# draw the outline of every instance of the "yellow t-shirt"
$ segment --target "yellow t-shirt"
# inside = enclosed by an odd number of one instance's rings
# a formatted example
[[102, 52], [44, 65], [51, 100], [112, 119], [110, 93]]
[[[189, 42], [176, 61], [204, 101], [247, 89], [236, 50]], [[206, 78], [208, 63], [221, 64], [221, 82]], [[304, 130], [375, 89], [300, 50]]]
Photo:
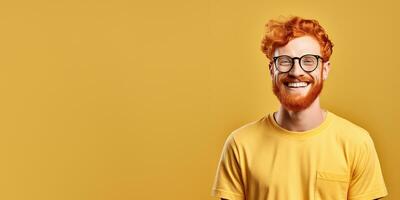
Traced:
[[256, 121], [247, 124], [233, 131], [227, 138], [223, 147], [211, 193], [212, 196], [232, 200], [320, 200], [339, 200], [343, 199], [360, 200], [370, 200], [388, 195], [383, 178], [379, 161], [373, 142], [368, 132], [362, 128], [328, 111], [324, 122], [314, 129], [302, 132], [289, 131], [279, 126], [274, 119], [271, 113]]

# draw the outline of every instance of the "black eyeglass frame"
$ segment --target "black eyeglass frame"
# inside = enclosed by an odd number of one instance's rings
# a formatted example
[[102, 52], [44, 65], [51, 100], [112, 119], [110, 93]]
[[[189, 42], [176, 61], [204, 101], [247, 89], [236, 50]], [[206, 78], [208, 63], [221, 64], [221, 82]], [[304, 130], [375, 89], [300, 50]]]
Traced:
[[[292, 70], [293, 66], [294, 66], [296, 58], [298, 61], [299, 59], [299, 65], [304, 72], [310, 73], [314, 71], [318, 68], [319, 64], [319, 59], [320, 59], [324, 62], [323, 58], [321, 56], [312, 54], [306, 54], [300, 57], [291, 57], [287, 55], [282, 55], [274, 57], [273, 58], [275, 67], [278, 71], [282, 73], [286, 73]], [[317, 59], [317, 63], [316, 67], [312, 70], [308, 71], [304, 69], [300, 62], [303, 57], [305, 57], [306, 56], [313, 56]], [[292, 64], [288, 71], [281, 71], [278, 69], [277, 62], [278, 58], [280, 58], [281, 57], [287, 57], [291, 59], [292, 60]]]

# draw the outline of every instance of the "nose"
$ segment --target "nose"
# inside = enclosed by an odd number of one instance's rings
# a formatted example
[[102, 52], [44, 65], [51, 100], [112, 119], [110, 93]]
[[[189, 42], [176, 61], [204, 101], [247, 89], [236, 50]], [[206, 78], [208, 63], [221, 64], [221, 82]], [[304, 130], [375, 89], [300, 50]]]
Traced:
[[305, 72], [303, 70], [300, 66], [299, 59], [295, 59], [297, 60], [294, 60], [294, 65], [289, 72], [289, 75], [296, 77], [301, 76], [303, 76]]

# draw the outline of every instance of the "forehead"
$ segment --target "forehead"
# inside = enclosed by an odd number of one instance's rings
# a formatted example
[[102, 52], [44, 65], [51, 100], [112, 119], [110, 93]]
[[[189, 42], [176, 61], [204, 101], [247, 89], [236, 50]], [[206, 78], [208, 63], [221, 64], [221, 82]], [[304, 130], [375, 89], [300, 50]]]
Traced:
[[291, 40], [284, 46], [275, 49], [274, 56], [284, 55], [288, 55], [292, 57], [299, 57], [305, 54], [310, 54], [321, 55], [320, 45], [319, 44], [317, 40], [310, 36], [302, 36]]

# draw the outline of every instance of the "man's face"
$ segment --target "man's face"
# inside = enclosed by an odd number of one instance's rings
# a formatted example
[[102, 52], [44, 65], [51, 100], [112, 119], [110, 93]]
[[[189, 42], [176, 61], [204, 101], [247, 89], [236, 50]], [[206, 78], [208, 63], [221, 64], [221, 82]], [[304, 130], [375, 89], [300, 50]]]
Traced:
[[[307, 108], [318, 98], [323, 86], [323, 80], [326, 79], [329, 71], [330, 65], [329, 61], [324, 63], [323, 63], [322, 59], [318, 59], [318, 66], [313, 72], [306, 72], [299, 66], [299, 60], [294, 60], [294, 65], [291, 70], [285, 73], [279, 72], [276, 68], [274, 62], [270, 66], [270, 72], [273, 83], [273, 91], [283, 106], [287, 109], [293, 111], [299, 111]], [[292, 57], [300, 57], [306, 54], [312, 54], [322, 56], [320, 50], [320, 45], [313, 37], [307, 36], [303, 36], [291, 40], [288, 44], [275, 50], [275, 56], [286, 55]], [[297, 83], [297, 85], [293, 85], [293, 83]]]

